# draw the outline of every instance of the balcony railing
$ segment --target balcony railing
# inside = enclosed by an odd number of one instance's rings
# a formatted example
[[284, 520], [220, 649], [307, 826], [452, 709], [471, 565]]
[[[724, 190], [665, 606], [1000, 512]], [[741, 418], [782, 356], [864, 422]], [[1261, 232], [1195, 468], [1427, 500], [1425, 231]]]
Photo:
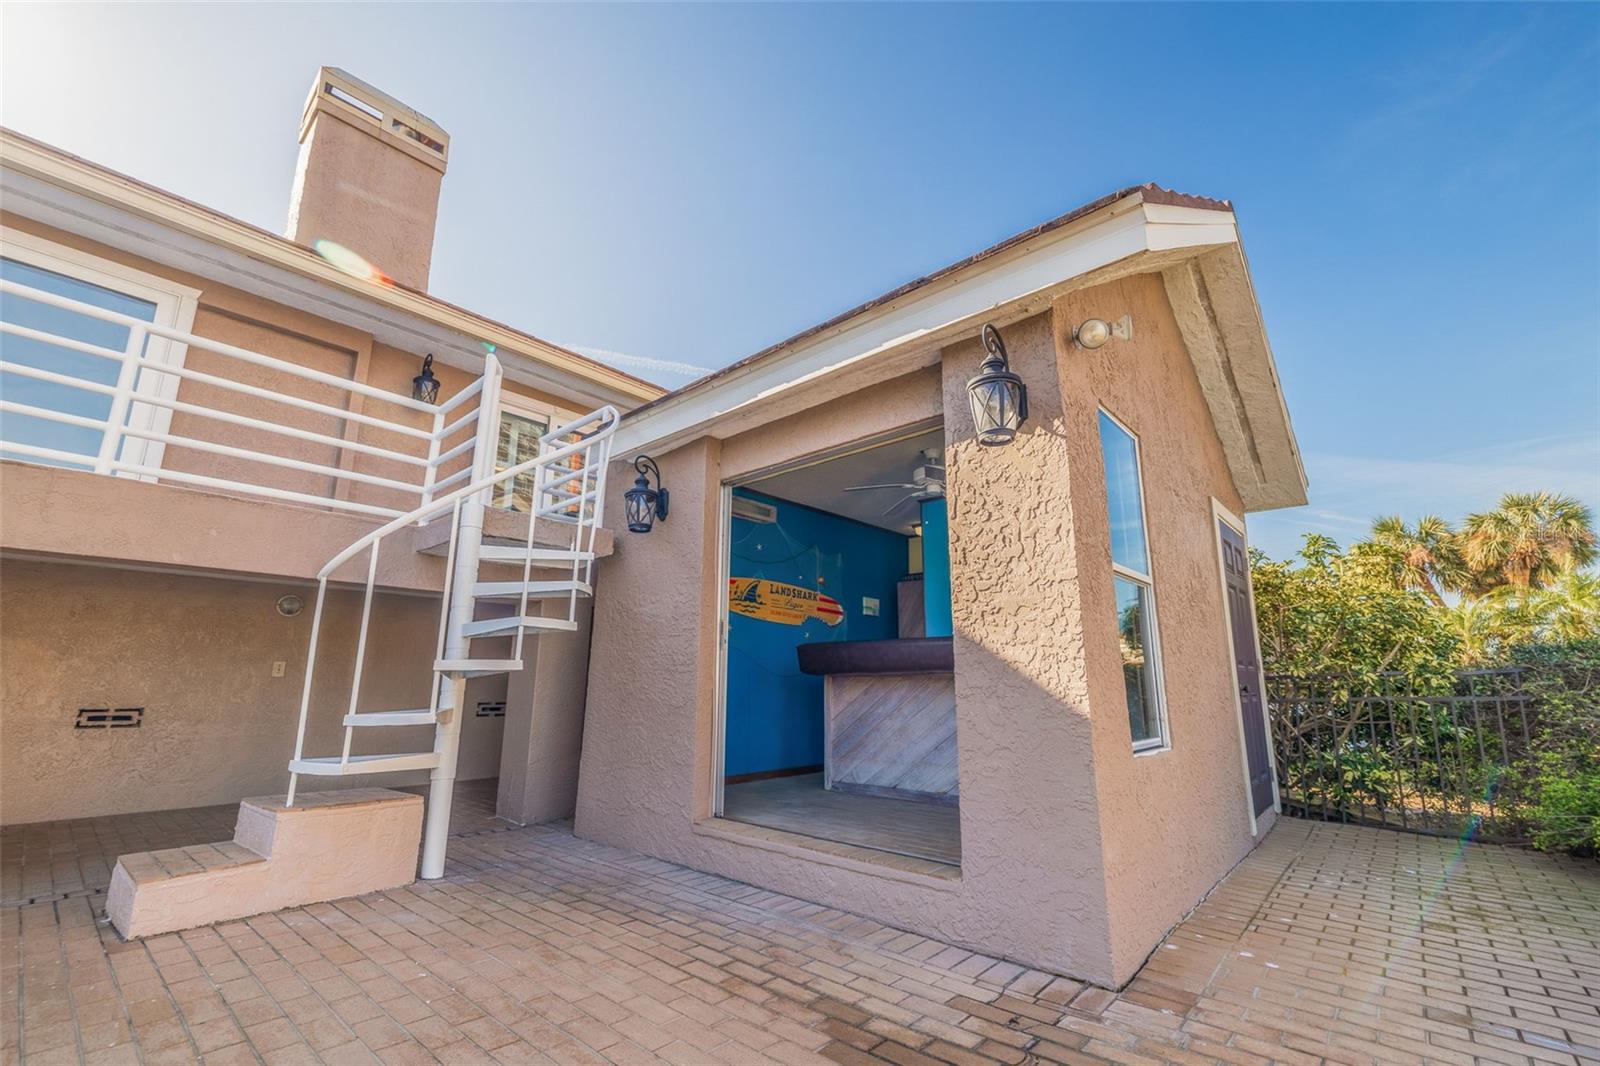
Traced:
[[[436, 406], [341, 376], [2, 279], [0, 293], [126, 328], [128, 336], [121, 350], [1, 319], [0, 333], [106, 360], [116, 371], [100, 381], [14, 360], [0, 347], [0, 372], [110, 399], [104, 413], [85, 414], [20, 402], [0, 391], [0, 416], [23, 416], [100, 432], [95, 454], [14, 440], [0, 417], [0, 454], [113, 475], [133, 476], [390, 518], [415, 510], [491, 467], [474, 454], [479, 418], [495, 418], [502, 375], [497, 359], [490, 354], [481, 377]], [[217, 370], [256, 368], [289, 376], [286, 385], [309, 392], [338, 391], [346, 407], [151, 356], [150, 338], [161, 338], [191, 355], [199, 350], [221, 358]], [[128, 441], [142, 441], [216, 456], [210, 466], [168, 462], [152, 466]], [[160, 429], [175, 413], [201, 420], [192, 425], [233, 426], [234, 443]], [[267, 471], [240, 463], [329, 478], [333, 487], [327, 494], [274, 483]], [[334, 449], [335, 461], [325, 463], [288, 454], [292, 441]], [[291, 423], [293, 418], [335, 421], [340, 431], [331, 433]], [[219, 402], [223, 395], [240, 398], [244, 409], [231, 410]]]

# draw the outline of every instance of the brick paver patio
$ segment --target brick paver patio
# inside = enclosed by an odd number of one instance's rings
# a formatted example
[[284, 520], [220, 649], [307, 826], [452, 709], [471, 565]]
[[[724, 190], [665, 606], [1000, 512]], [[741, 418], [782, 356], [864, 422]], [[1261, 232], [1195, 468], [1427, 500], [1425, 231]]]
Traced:
[[[575, 838], [562, 827], [497, 828], [485, 817], [454, 838], [447, 878], [398, 890], [125, 945], [103, 921], [101, 893], [83, 885], [0, 909], [3, 936], [4, 1062], [179, 1062], [828, 1063], [916, 1066], [1041, 1062], [1600, 1062], [1600, 867], [1540, 855], [1384, 831], [1287, 820], [1154, 953], [1144, 970], [1120, 995], [1024, 968], [813, 904]], [[84, 842], [117, 836], [78, 826]], [[55, 868], [83, 870], [57, 850]]]

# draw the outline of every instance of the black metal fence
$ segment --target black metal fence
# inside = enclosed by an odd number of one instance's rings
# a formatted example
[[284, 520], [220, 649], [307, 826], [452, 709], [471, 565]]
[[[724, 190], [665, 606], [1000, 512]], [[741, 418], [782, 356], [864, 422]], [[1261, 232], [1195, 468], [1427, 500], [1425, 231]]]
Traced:
[[1280, 795], [1285, 811], [1303, 816], [1445, 835], [1473, 833], [1476, 839], [1519, 843], [1528, 840], [1524, 768], [1537, 730], [1538, 704], [1525, 690], [1522, 668], [1462, 671], [1446, 691], [1421, 691], [1404, 675], [1383, 675], [1375, 681], [1343, 676], [1303, 678], [1269, 674], [1267, 684]]

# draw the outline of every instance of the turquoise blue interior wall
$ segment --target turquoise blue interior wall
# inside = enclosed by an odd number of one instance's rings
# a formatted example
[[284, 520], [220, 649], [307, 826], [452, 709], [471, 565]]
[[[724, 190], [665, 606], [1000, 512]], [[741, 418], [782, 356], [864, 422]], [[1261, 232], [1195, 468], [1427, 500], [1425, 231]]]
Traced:
[[947, 503], [944, 498], [924, 500], [921, 505], [923, 536], [925, 634], [929, 637], [950, 637], [953, 632], [948, 534]]
[[[776, 505], [779, 520], [772, 525], [733, 518], [731, 533], [731, 577], [774, 580], [813, 589], [840, 601], [845, 618], [834, 627], [814, 618], [796, 626], [730, 614], [725, 773], [737, 775], [820, 765], [823, 760], [823, 679], [799, 673], [795, 648], [803, 642], [891, 639], [898, 634], [896, 612], [897, 584], [907, 567], [908, 537], [740, 488], [734, 494]], [[863, 613], [863, 596], [878, 599], [880, 614], [872, 618]]]

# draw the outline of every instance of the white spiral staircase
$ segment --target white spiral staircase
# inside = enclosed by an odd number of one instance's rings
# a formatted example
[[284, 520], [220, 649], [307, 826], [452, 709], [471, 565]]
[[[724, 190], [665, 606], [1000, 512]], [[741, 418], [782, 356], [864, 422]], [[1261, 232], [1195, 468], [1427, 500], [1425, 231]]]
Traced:
[[[606, 468], [620, 413], [608, 405], [543, 435], [536, 458], [494, 473], [496, 418], [479, 418], [472, 482], [377, 527], [334, 557], [320, 570], [287, 802], [293, 808], [300, 775], [343, 776], [430, 770], [421, 877], [442, 877], [467, 679], [522, 670], [524, 638], [546, 632], [578, 629], [578, 599], [592, 595], [595, 534], [603, 522]], [[380, 551], [386, 538], [408, 526], [445, 518], [451, 523], [431, 693], [426, 707], [358, 712]], [[336, 571], [366, 553], [366, 581], [349, 698], [343, 709], [343, 745], [338, 755], [307, 755], [304, 749], [309, 715], [333, 710], [313, 706], [313, 683], [329, 583]], [[531, 479], [526, 534], [520, 543], [486, 543], [484, 538], [485, 514], [495, 487]], [[351, 755], [354, 730], [433, 725], [433, 750], [391, 754]], [[474, 640], [512, 637], [510, 657], [493, 657], [473, 652]], [[522, 572], [512, 579], [478, 580], [482, 564]], [[487, 382], [483, 395], [496, 396], [499, 382]], [[497, 377], [498, 366], [492, 363], [487, 374]]]

